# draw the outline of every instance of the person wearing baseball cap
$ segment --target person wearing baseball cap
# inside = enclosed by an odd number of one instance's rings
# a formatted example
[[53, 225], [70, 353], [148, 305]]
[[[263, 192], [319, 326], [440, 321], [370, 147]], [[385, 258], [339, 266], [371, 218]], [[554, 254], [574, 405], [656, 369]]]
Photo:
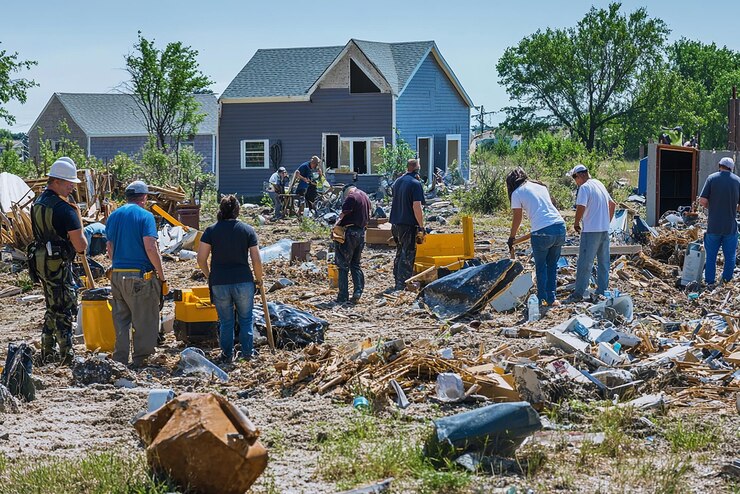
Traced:
[[565, 303], [572, 303], [582, 300], [588, 287], [594, 260], [597, 259], [597, 284], [596, 295], [603, 295], [608, 287], [610, 263], [610, 249], [609, 226], [615, 211], [616, 204], [602, 183], [598, 180], [590, 177], [588, 169], [582, 164], [577, 164], [568, 172], [578, 186], [574, 227], [575, 231], [580, 235], [579, 250], [577, 262], [575, 287], [573, 293], [566, 299]]
[[296, 194], [303, 197], [299, 209], [299, 213], [302, 218], [304, 206], [307, 205], [312, 210], [317, 196], [317, 181], [319, 181], [323, 173], [320, 165], [321, 159], [317, 156], [312, 156], [310, 160], [301, 164], [294, 173], [294, 179], [299, 180], [296, 190]]
[[273, 202], [274, 210], [274, 215], [272, 220], [278, 220], [283, 218], [283, 208], [282, 201], [280, 196], [285, 194], [285, 190], [288, 184], [288, 174], [286, 169], [281, 166], [270, 176], [268, 186], [267, 192]]
[[[134, 181], [125, 188], [125, 196], [127, 203], [113, 211], [107, 220], [106, 229], [108, 255], [112, 262], [111, 282], [113, 323], [116, 335], [113, 359], [124, 364], [129, 365], [129, 355], [133, 346], [132, 359], [134, 367], [142, 367], [146, 362], [146, 358], [154, 353], [159, 331], [159, 316], [162, 288], [166, 283], [157, 241], [158, 235], [153, 214], [145, 209], [149, 187], [142, 181]], [[136, 331], [131, 334], [132, 326]]]
[[707, 208], [707, 227], [704, 237], [704, 245], [706, 253], [705, 271], [704, 275], [706, 284], [710, 286], [714, 285], [716, 280], [716, 262], [718, 253], [721, 246], [724, 257], [724, 265], [722, 275], [722, 281], [727, 282], [731, 281], [735, 267], [738, 241], [738, 230], [736, 218], [736, 213], [740, 208], [740, 178], [733, 172], [735, 164], [733, 159], [729, 157], [722, 157], [718, 163], [718, 171], [710, 175], [707, 179], [700, 194], [699, 203], [702, 207]]
[[34, 241], [29, 245], [28, 254], [29, 274], [34, 282], [41, 282], [46, 303], [46, 308], [41, 338], [41, 364], [59, 361], [67, 365], [71, 364], [74, 356], [72, 344], [72, 319], [77, 309], [77, 294], [72, 269], [72, 263], [77, 253], [84, 253], [87, 248], [87, 241], [83, 233], [81, 221], [75, 202], [68, 202], [68, 198], [78, 183], [76, 164], [71, 158], [63, 157], [55, 161], [49, 170], [47, 186], [43, 193], [36, 199], [31, 209], [31, 219]]

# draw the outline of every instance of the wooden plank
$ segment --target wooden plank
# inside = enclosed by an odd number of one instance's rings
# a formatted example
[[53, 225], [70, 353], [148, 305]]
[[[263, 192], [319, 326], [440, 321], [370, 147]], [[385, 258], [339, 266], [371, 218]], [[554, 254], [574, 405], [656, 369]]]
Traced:
[[[631, 255], [641, 253], [643, 248], [642, 245], [637, 244], [635, 245], [610, 245], [610, 256], [627, 255]], [[579, 245], [570, 245], [568, 246], [563, 246], [561, 250], [561, 256], [573, 256], [578, 255], [579, 249]]]

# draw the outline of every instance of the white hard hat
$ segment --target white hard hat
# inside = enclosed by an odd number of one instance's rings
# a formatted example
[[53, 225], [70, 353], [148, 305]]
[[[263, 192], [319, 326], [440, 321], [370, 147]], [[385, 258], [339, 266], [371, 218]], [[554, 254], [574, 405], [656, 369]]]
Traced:
[[75, 163], [71, 158], [65, 157], [61, 157], [53, 163], [48, 174], [48, 176], [74, 183], [78, 183], [82, 182], [77, 178], [77, 171]]

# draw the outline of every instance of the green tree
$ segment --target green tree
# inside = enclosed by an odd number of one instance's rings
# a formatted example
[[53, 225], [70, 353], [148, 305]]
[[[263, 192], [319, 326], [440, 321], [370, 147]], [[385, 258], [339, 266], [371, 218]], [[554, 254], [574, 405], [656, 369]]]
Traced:
[[412, 150], [407, 142], [400, 137], [400, 133], [396, 128], [396, 141], [395, 145], [391, 144], [387, 144], [384, 148], [379, 151], [381, 162], [377, 165], [376, 169], [378, 173], [383, 174], [389, 173], [392, 175], [396, 175], [406, 171], [408, 160], [416, 157], [416, 153]]
[[520, 41], [518, 45], [507, 48], [497, 65], [500, 81], [509, 95], [519, 105], [506, 108], [508, 127], [525, 133], [551, 126], [564, 127], [590, 150], [595, 146], [598, 132], [610, 123], [644, 112], [655, 104], [655, 90], [659, 81], [654, 74], [660, 71], [668, 29], [662, 20], [649, 17], [645, 8], [640, 8], [626, 15], [620, 12], [621, 4], [612, 2], [606, 9], [592, 8], [574, 28], [538, 31]]
[[197, 61], [197, 51], [179, 42], [168, 43], [163, 51], [155, 47], [154, 40], [148, 40], [138, 31], [138, 39], [134, 47], [135, 51], [125, 56], [126, 69], [131, 79], [123, 85], [134, 95], [148, 132], [156, 138], [155, 142], [158, 148], [166, 151], [171, 141], [175, 150], [182, 137], [197, 133], [197, 127], [206, 115], [200, 112], [199, 104], [192, 94], [205, 92], [213, 82], [200, 71]]
[[25, 103], [27, 98], [26, 90], [38, 85], [35, 81], [23, 78], [12, 78], [11, 76], [16, 72], [23, 70], [29, 70], [33, 66], [38, 64], [34, 61], [28, 61], [18, 60], [18, 52], [9, 53], [5, 50], [0, 50], [0, 119], [11, 125], [15, 123], [15, 117], [8, 112], [2, 105], [6, 104], [12, 100], [15, 100], [21, 103]]

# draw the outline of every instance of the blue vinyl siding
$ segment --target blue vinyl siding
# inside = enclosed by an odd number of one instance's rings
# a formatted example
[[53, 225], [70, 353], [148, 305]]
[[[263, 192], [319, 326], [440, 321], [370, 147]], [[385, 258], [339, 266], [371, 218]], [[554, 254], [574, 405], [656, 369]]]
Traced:
[[396, 124], [402, 138], [416, 151], [417, 137], [433, 136], [434, 140], [434, 166], [445, 168], [446, 134], [460, 134], [462, 165], [467, 165], [470, 136], [470, 109], [445, 74], [430, 52], [397, 101], [396, 112]]
[[315, 91], [310, 102], [264, 103], [222, 103], [219, 125], [219, 192], [232, 193], [253, 198], [262, 194], [263, 184], [275, 170], [271, 168], [241, 170], [240, 141], [247, 139], [268, 139], [270, 146], [281, 141], [282, 159], [279, 166], [285, 166], [290, 174], [301, 164], [312, 156], [321, 154], [322, 133], [338, 133], [343, 137], [385, 137], [387, 143], [391, 143], [392, 121], [392, 96], [386, 93], [352, 94], [346, 89], [322, 89]]

